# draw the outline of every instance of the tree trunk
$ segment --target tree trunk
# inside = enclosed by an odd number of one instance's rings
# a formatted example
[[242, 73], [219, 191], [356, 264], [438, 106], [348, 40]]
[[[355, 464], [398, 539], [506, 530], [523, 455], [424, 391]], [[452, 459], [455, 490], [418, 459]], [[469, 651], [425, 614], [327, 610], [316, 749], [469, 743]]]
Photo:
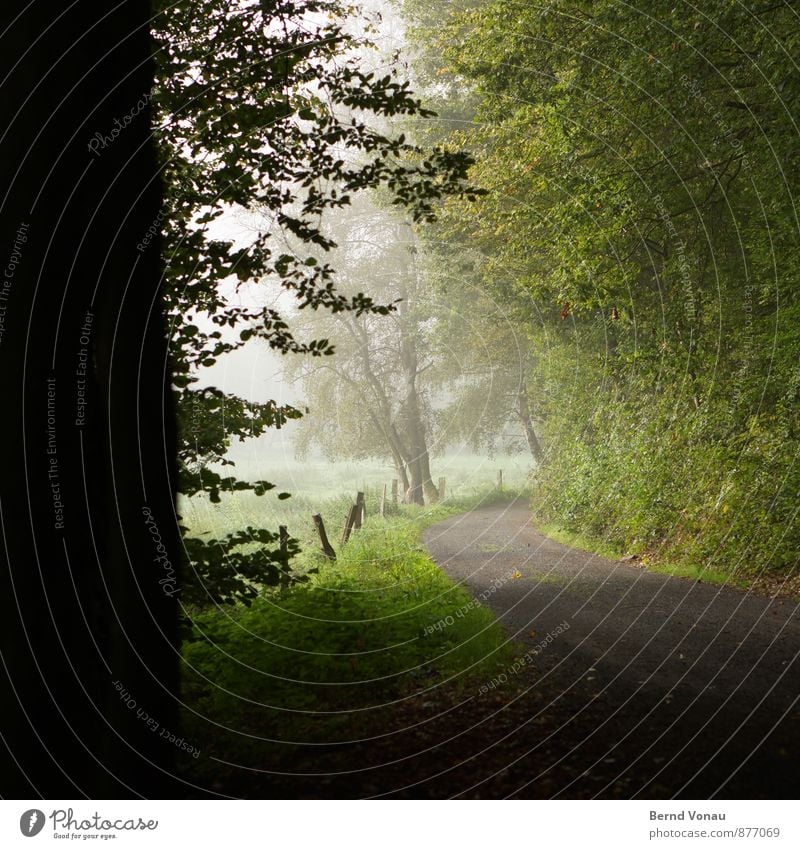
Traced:
[[345, 325], [353, 336], [360, 341], [359, 349], [363, 375], [372, 392], [375, 407], [369, 410], [369, 414], [375, 426], [383, 436], [390, 451], [397, 475], [401, 483], [404, 500], [409, 504], [409, 494], [412, 490], [421, 492], [421, 488], [410, 481], [411, 465], [409, 453], [402, 440], [393, 419], [392, 408], [383, 385], [374, 372], [370, 356], [369, 338], [366, 329], [349, 315]]
[[401, 335], [401, 363], [404, 371], [405, 395], [403, 402], [403, 417], [408, 440], [408, 463], [411, 480], [412, 503], [424, 504], [425, 498], [432, 502], [438, 501], [438, 491], [432, 479], [425, 427], [421, 412], [416, 383], [418, 371], [418, 360], [415, 335], [406, 328], [406, 312], [405, 301], [401, 301], [399, 308]]
[[180, 546], [174, 505], [176, 448], [165, 331], [159, 302], [160, 246], [157, 237], [142, 243], [161, 210], [161, 190], [150, 132], [148, 103], [152, 84], [149, 2], [130, 0], [98, 14], [95, 5], [83, 0], [60, 9], [35, 1], [12, 23], [18, 4], [3, 9], [3, 51], [10, 74], [0, 94], [8, 124], [0, 155], [7, 193], [0, 225], [5, 271], [0, 287], [0, 342], [2, 397], [15, 406], [0, 422], [5, 452], [0, 498], [4, 536], [0, 622], [2, 628], [5, 758], [0, 770], [4, 798], [163, 797], [177, 792], [171, 778], [176, 749], [165, 735], [177, 735], [178, 650], [175, 594], [179, 589]]
[[424, 483], [422, 475], [421, 465], [418, 457], [414, 457], [409, 461], [410, 482], [405, 497], [405, 502], [411, 504], [424, 505], [425, 501], [424, 496]]
[[407, 472], [407, 468], [405, 463], [399, 454], [394, 454], [394, 464], [396, 473], [403, 493], [404, 493], [410, 488], [410, 481]]
[[417, 280], [412, 257], [416, 251], [414, 231], [410, 225], [402, 224], [398, 226], [397, 238], [398, 244], [403, 246], [403, 258], [399, 265], [401, 299], [398, 308], [400, 339], [400, 359], [404, 377], [405, 393], [403, 404], [403, 416], [409, 444], [409, 466], [412, 477], [412, 492], [418, 503], [422, 504], [426, 498], [433, 503], [440, 497], [431, 475], [425, 423], [423, 419], [417, 384], [419, 369], [419, 358], [417, 346], [418, 329], [413, 316], [409, 316], [409, 295], [417, 290]]
[[529, 400], [526, 389], [524, 385], [520, 385], [517, 393], [516, 406], [516, 410], [521, 422], [531, 454], [537, 465], [541, 463], [543, 458], [543, 452], [534, 428], [530, 411]]
[[423, 449], [420, 459], [424, 492], [426, 498], [431, 502], [435, 502], [439, 500], [440, 494], [438, 487], [433, 482], [430, 466], [429, 452], [425, 443]]

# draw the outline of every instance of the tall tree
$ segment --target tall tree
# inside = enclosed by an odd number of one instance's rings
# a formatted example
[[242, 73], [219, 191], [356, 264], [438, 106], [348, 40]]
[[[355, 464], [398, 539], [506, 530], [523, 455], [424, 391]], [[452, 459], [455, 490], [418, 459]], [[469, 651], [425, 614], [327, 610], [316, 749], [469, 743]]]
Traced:
[[[466, 89], [476, 120], [450, 126], [450, 141], [476, 150], [478, 164], [470, 176], [488, 192], [476, 205], [449, 204], [438, 236], [469, 247], [480, 255], [482, 284], [492, 295], [506, 295], [542, 329], [531, 334], [532, 353], [546, 368], [540, 406], [549, 463], [540, 476], [541, 499], [565, 521], [640, 549], [672, 536], [683, 551], [691, 547], [716, 561], [747, 562], [795, 563], [796, 546], [793, 461], [798, 423], [796, 368], [800, 229], [796, 212], [799, 86], [793, 58], [800, 40], [793, 3], [653, 2], [646, 9], [614, 2], [419, 2], [407, 0], [429, 77], [442, 79], [440, 89]], [[692, 468], [692, 476], [675, 476], [675, 468]]]
[[[272, 211], [278, 227], [325, 251], [329, 246], [316, 226], [320, 212], [349, 204], [349, 192], [387, 183], [418, 219], [431, 216], [436, 198], [460, 192], [469, 157], [439, 149], [426, 158], [420, 149], [368, 127], [365, 114], [425, 113], [404, 84], [360, 70], [342, 21], [347, 9], [329, 2], [233, 4], [224, 0], [156, 4], [156, 76], [149, 34], [151, 5], [141, 0], [118, 4], [99, 19], [85, 0], [58, 12], [37, 0], [18, 15], [4, 9], [3, 44], [13, 70], [1, 86], [5, 114], [11, 117], [2, 138], [5, 181], [2, 228], [9, 255], [2, 291], [2, 378], [7, 397], [19, 398], [20, 414], [3, 422], [10, 451], [0, 494], [4, 533], [3, 660], [13, 703], [3, 730], [9, 765], [3, 772], [4, 795], [31, 797], [162, 795], [183, 791], [172, 774], [177, 728], [177, 596], [229, 601], [245, 596], [249, 579], [275, 579], [286, 557], [269, 549], [275, 535], [264, 529], [243, 530], [227, 540], [232, 546], [254, 537], [264, 548], [262, 568], [234, 559], [234, 581], [219, 581], [220, 554], [195, 540], [187, 545], [199, 582], [184, 579], [175, 507], [176, 455], [181, 459], [181, 487], [186, 494], [240, 489], [250, 484], [210, 473], [198, 458], [221, 458], [230, 435], [219, 421], [227, 414], [235, 436], [254, 434], [296, 412], [271, 403], [252, 407], [215, 389], [192, 391], [196, 370], [257, 334], [278, 349], [320, 355], [325, 345], [296, 343], [279, 313], [233, 307], [219, 287], [231, 274], [244, 281], [268, 275], [296, 294], [300, 306], [361, 313], [389, 311], [361, 293], [345, 298], [334, 290], [331, 266], [269, 249], [267, 231], [243, 248], [210, 232], [208, 225], [226, 209], [258, 204]], [[165, 230], [166, 286], [161, 290], [161, 230]], [[183, 425], [178, 446], [173, 409], [175, 392]], [[158, 159], [151, 140], [151, 113], [158, 124]], [[167, 208], [162, 208], [161, 175], [167, 186]], [[162, 322], [163, 294], [169, 327]]]
[[432, 367], [430, 314], [426, 286], [416, 266], [417, 243], [411, 226], [405, 220], [363, 200], [352, 217], [344, 217], [332, 225], [331, 235], [340, 247], [336, 258], [343, 291], [356, 291], [366, 286], [378, 297], [395, 308], [386, 316], [337, 314], [330, 317], [299, 316], [294, 325], [305, 334], [321, 335], [336, 346], [336, 356], [320, 361], [299, 360], [289, 370], [302, 380], [311, 410], [308, 418], [300, 427], [298, 445], [302, 451], [315, 441], [335, 456], [363, 457], [374, 456], [391, 458], [407, 502], [421, 504], [427, 499], [435, 501], [439, 494], [431, 476], [429, 444], [433, 426], [433, 412], [426, 375]]
[[176, 733], [178, 653], [174, 583], [181, 559], [174, 509], [176, 447], [165, 330], [160, 303], [160, 241], [156, 233], [140, 248], [161, 210], [161, 186], [150, 131], [150, 100], [153, 76], [148, 3], [142, 0], [115, 4], [98, 17], [96, 5], [81, 1], [59, 9], [38, 0], [22, 8], [3, 6], [2, 46], [10, 70], [0, 89], [5, 117], [0, 165], [3, 170], [2, 235], [4, 266], [0, 381], [4, 397], [15, 401], [1, 422], [6, 450], [0, 494], [3, 535], [2, 631], [5, 759], [0, 771], [4, 797], [47, 798], [157, 796], [175, 792], [170, 767], [176, 747], [159, 732]]
[[[358, 191], [386, 185], [392, 203], [406, 206], [413, 221], [429, 220], [443, 197], [471, 194], [464, 181], [471, 157], [439, 146], [424, 149], [392, 131], [387, 121], [400, 116], [430, 117], [404, 81], [364, 69], [363, 36], [355, 37], [347, 19], [357, 12], [337, 0], [266, 1], [233, 7], [229, 0], [159, 2], [154, 28], [160, 48], [155, 96], [168, 200], [165, 234], [167, 305], [175, 363], [180, 435], [180, 490], [187, 495], [204, 493], [217, 502], [222, 493], [246, 489], [262, 495], [272, 488], [267, 481], [249, 482], [211, 470], [210, 463], [231, 463], [224, 456], [230, 440], [256, 436], [300, 412], [274, 403], [248, 404], [215, 388], [197, 389], [198, 371], [252, 340], [260, 340], [276, 351], [322, 357], [330, 351], [328, 341], [296, 338], [277, 308], [246, 308], [226, 297], [224, 282], [261, 282], [263, 287], [280, 286], [293, 297], [298, 308], [360, 315], [387, 315], [389, 308], [366, 294], [368, 286], [343, 294], [334, 287], [334, 269], [327, 257], [335, 243], [322, 226], [329, 216], [347, 208]], [[232, 583], [218, 578], [231, 571], [230, 548], [242, 542], [239, 531], [220, 541], [189, 540], [195, 601], [246, 598], [255, 576], [264, 584], [284, 578], [286, 564], [277, 547], [277, 533], [263, 528], [248, 531], [262, 546], [260, 566]], [[224, 237], [215, 225], [227, 212], [257, 208], [261, 222], [249, 242]]]

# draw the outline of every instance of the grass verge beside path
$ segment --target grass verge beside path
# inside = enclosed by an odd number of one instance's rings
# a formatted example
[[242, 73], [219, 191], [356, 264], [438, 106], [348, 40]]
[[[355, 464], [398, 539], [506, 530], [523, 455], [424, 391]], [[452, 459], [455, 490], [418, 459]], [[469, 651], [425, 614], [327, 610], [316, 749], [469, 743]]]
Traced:
[[631, 554], [635, 554], [635, 564], [650, 571], [691, 580], [700, 580], [717, 585], [725, 585], [743, 589], [754, 588], [752, 580], [687, 562], [676, 562], [655, 552], [628, 552], [602, 538], [584, 534], [565, 528], [558, 524], [541, 520], [535, 516], [534, 523], [537, 530], [542, 534], [564, 545], [612, 559], [620, 559]]
[[[187, 764], [187, 771], [204, 785], [220, 780], [218, 759], [254, 769], [274, 769], [276, 764], [292, 762], [292, 753], [307, 746], [345, 742], [392, 733], [392, 715], [400, 702], [446, 685], [449, 694], [485, 681], [520, 654], [487, 608], [476, 603], [465, 589], [455, 585], [428, 556], [420, 543], [424, 528], [496, 496], [483, 495], [426, 508], [403, 507], [399, 514], [385, 519], [374, 515], [339, 553], [336, 563], [322, 562], [309, 583], [262, 595], [249, 607], [212, 609], [195, 615], [194, 638], [184, 645], [184, 738], [201, 755]], [[310, 552], [302, 556], [307, 568], [318, 556]]]

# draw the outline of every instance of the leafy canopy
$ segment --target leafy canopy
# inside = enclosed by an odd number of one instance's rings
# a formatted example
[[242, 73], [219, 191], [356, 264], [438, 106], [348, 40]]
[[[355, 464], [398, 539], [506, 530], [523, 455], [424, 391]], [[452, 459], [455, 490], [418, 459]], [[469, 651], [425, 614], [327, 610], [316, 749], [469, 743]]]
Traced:
[[[333, 267], [312, 254], [334, 247], [320, 227], [324, 215], [348, 205], [354, 193], [379, 186], [390, 190], [394, 203], [406, 206], [416, 221], [429, 220], [443, 197], [471, 194], [464, 181], [471, 160], [465, 153], [440, 147], [424, 150], [385, 126], [395, 116], [430, 116], [403, 81], [364, 68], [365, 39], [346, 27], [358, 11], [335, 0], [267, 0], [248, 2], [183, 0], [157, 3], [153, 29], [157, 47], [157, 79], [154, 98], [167, 201], [164, 237], [167, 312], [170, 323], [175, 390], [180, 426], [180, 491], [186, 496], [204, 493], [217, 502], [222, 493], [248, 489], [262, 494], [270, 489], [269, 482], [248, 482], [212, 471], [208, 463], [223, 464], [229, 440], [256, 436], [301, 414], [291, 406], [248, 402], [214, 387], [197, 388], [198, 371], [257, 337], [279, 352], [319, 357], [333, 353], [327, 340], [297, 340], [276, 308], [243, 306], [225, 296], [225, 281], [277, 283], [294, 296], [299, 307], [343, 312], [387, 314], [391, 309], [362, 292], [345, 296], [336, 290]], [[263, 568], [253, 571], [228, 553], [244, 541], [239, 533], [217, 541], [186, 540], [197, 580], [186, 587], [184, 601], [248, 599], [254, 583], [286, 580], [289, 558], [274, 548], [278, 536], [262, 528], [246, 532], [260, 544]], [[258, 208], [265, 224], [245, 243], [220, 234], [225, 215], [233, 210]], [[309, 247], [309, 251], [287, 251], [282, 245], [287, 235]]]

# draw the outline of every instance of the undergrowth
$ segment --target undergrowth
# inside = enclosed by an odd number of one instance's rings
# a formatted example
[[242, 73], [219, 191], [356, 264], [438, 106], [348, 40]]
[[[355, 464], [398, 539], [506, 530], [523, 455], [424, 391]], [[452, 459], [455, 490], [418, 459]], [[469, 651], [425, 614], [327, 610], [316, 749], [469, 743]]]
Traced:
[[571, 538], [562, 540], [603, 553], [636, 554], [644, 565], [677, 575], [747, 587], [767, 580], [777, 591], [797, 575], [800, 526], [797, 521], [797, 493], [800, 486], [800, 467], [797, 463], [798, 417], [792, 371], [796, 364], [782, 361], [771, 364], [778, 379], [768, 393], [756, 374], [741, 376], [735, 394], [726, 383], [702, 388], [687, 384], [683, 375], [661, 370], [660, 385], [646, 372], [625, 384], [598, 363], [593, 371], [587, 362], [574, 376], [568, 398], [560, 386], [568, 384], [569, 359], [552, 354], [550, 366], [564, 369], [549, 402], [544, 438], [548, 447], [546, 462], [539, 469], [532, 503], [537, 519]]

